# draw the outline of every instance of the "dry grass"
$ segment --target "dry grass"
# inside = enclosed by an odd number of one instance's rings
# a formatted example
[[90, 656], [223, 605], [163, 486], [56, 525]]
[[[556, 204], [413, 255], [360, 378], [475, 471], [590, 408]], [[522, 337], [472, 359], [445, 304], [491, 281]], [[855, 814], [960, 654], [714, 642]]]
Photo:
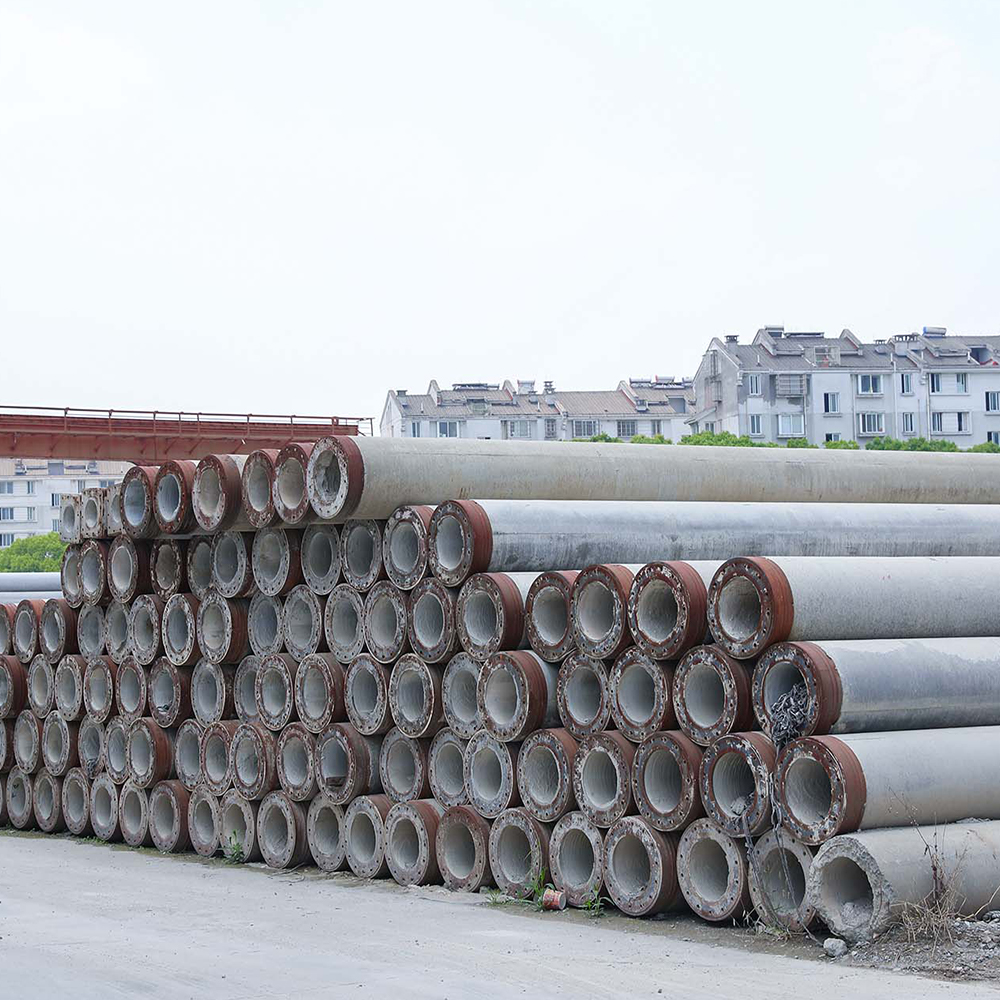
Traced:
[[935, 827], [930, 843], [917, 826], [913, 824], [924, 844], [924, 852], [930, 863], [932, 882], [932, 890], [918, 903], [907, 902], [900, 905], [899, 920], [909, 943], [926, 942], [936, 948], [945, 944], [954, 944], [956, 921], [977, 916], [989, 906], [984, 907], [976, 914], [968, 914], [964, 909], [964, 899], [957, 888], [964, 861], [964, 851], [950, 871], [944, 860], [941, 844], [945, 831]]

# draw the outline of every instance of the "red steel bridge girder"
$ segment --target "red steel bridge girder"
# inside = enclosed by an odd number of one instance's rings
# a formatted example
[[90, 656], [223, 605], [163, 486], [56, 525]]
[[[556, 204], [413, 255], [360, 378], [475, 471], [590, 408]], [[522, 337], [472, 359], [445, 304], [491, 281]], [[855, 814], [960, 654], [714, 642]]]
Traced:
[[156, 463], [171, 459], [198, 459], [209, 453], [247, 453], [259, 448], [278, 449], [293, 441], [312, 441], [330, 434], [354, 435], [372, 431], [372, 418], [359, 418], [148, 411], [124, 411], [66, 408], [0, 406], [0, 455], [7, 457], [104, 459], [133, 461], [141, 464]]

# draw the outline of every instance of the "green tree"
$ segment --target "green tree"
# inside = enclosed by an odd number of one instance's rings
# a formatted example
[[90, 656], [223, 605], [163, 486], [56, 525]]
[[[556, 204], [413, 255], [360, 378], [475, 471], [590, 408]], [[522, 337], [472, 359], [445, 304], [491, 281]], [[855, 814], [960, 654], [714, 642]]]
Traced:
[[35, 572], [60, 571], [62, 556], [66, 546], [55, 532], [15, 540], [9, 547], [0, 551], [0, 572]]
[[906, 444], [901, 440], [886, 436], [875, 437], [868, 441], [865, 446], [865, 450], [904, 450]]
[[683, 445], [702, 446], [747, 447], [753, 447], [758, 445], [748, 436], [738, 436], [728, 431], [718, 432], [702, 431], [682, 437], [679, 443]]
[[853, 440], [829, 440], [824, 442], [825, 449], [840, 450], [859, 450], [859, 446], [857, 442]]
[[905, 446], [905, 450], [910, 451], [933, 452], [960, 452], [961, 450], [957, 444], [949, 440], [931, 440], [921, 437], [917, 437], [908, 440]]
[[797, 438], [789, 438], [786, 443], [786, 448], [818, 448], [818, 445], [811, 444], [806, 437], [801, 437]]
[[974, 453], [979, 453], [1000, 454], [1000, 445], [993, 442], [983, 442], [972, 447], [967, 451]]

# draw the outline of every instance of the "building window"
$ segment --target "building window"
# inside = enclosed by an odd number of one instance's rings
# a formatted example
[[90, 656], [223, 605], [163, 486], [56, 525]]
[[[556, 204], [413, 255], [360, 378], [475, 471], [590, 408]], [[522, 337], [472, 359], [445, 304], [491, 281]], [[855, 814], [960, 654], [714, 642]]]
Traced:
[[863, 374], [858, 376], [858, 390], [859, 394], [868, 395], [880, 395], [882, 392], [882, 375]]
[[709, 421], [711, 422], [706, 422], [705, 427], [705, 431], [708, 433], [715, 433], [715, 422]]
[[419, 421], [412, 421], [411, 424], [411, 437], [418, 438], [421, 436], [421, 426]]
[[13, 481], [0, 482], [0, 495], [13, 495], [14, 491], [14, 485]]
[[60, 506], [61, 502], [61, 494], [57, 493], [53, 493], [50, 495], [51, 499], [50, 507], [56, 508]]
[[0, 521], [7, 520], [13, 521], [14, 517], [14, 507], [0, 507]]
[[956, 414], [957, 418], [957, 427], [958, 433], [969, 433], [971, 430], [971, 417], [969, 412], [959, 412]]
[[506, 422], [507, 424], [507, 436], [512, 439], [526, 439], [531, 438], [531, 428], [529, 420], [510, 420]]
[[901, 414], [902, 422], [902, 433], [907, 434], [914, 434], [914, 413], [910, 412], [905, 412]]
[[912, 373], [900, 373], [900, 390], [902, 394], [912, 394]]
[[833, 414], [840, 414], [840, 408], [839, 392], [826, 392], [824, 395], [824, 413]]
[[594, 436], [597, 432], [597, 425], [596, 421], [590, 420], [573, 420], [573, 434], [574, 438], [588, 438]]
[[1000, 431], [989, 431], [987, 434], [987, 442], [995, 444], [1000, 445]]
[[657, 419], [651, 421], [651, 431], [654, 436], [662, 434], [662, 421]]
[[864, 412], [858, 414], [859, 422], [859, 434], [868, 436], [884, 434], [884, 414], [880, 412]]
[[802, 413], [780, 413], [778, 419], [778, 435], [784, 437], [801, 437], [804, 433], [804, 421]]
[[27, 507], [26, 509], [25, 520], [31, 522], [35, 521], [37, 518], [37, 508], [33, 507]]
[[837, 442], [841, 440], [841, 434], [836, 432], [825, 433], [825, 440], [828, 442]]
[[760, 374], [749, 374], [747, 377], [747, 389], [748, 395], [758, 396], [762, 395], [762, 378]]
[[956, 392], [962, 394], [968, 393], [968, 377], [967, 373], [958, 373], [956, 376]]
[[617, 436], [623, 438], [629, 438], [635, 436], [636, 432], [636, 420], [617, 420]]
[[752, 436], [763, 436], [762, 421], [762, 414], [749, 414], [749, 434]]
[[64, 475], [64, 463], [61, 461], [48, 461], [47, 465], [48, 476], [60, 476]]
[[87, 487], [87, 482], [84, 478], [80, 480], [77, 480], [76, 484], [77, 488], [77, 492], [82, 493]]
[[931, 417], [931, 430], [935, 433], [943, 433], [943, 414], [940, 412], [932, 412]]
[[456, 439], [459, 435], [458, 430], [458, 421], [440, 421], [437, 423], [438, 431], [438, 437], [443, 438], [447, 437]]
[[116, 480], [112, 479], [100, 479], [99, 482], [99, 488], [107, 488], [116, 484]]
[[8, 547], [14, 543], [14, 535], [11, 533], [0, 533], [0, 548]]
[[54, 517], [51, 521], [51, 528], [52, 532], [58, 533], [60, 530], [60, 519]]
[[941, 393], [941, 375], [938, 373], [934, 373], [930, 374], [929, 389], [930, 393]]
[[34, 481], [26, 481], [26, 487], [27, 487], [26, 491], [28, 495], [35, 495], [37, 483]]
[[991, 413], [1000, 413], [1000, 391], [989, 391], [985, 393], [986, 405], [986, 412]]
[[546, 440], [552, 440], [556, 439], [557, 433], [557, 422], [555, 418], [545, 418], [545, 429], [544, 431]]

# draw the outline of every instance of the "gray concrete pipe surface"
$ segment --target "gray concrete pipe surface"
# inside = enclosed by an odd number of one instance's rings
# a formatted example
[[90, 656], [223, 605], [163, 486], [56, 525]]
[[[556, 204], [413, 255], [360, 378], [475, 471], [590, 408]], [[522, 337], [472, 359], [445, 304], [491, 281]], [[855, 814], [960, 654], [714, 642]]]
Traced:
[[517, 572], [583, 568], [596, 562], [634, 563], [655, 560], [724, 560], [737, 555], [841, 556], [1000, 555], [1000, 505], [948, 504], [692, 502], [635, 502], [608, 500], [449, 500], [437, 506], [429, 525], [429, 554], [432, 572], [449, 586], [458, 586], [472, 572]]
[[806, 502], [995, 503], [1000, 497], [1000, 466], [991, 456], [971, 454], [725, 448], [668, 446], [639, 448], [617, 444], [558, 442], [523, 442], [463, 439], [402, 439], [382, 437], [326, 437], [316, 443], [308, 460], [307, 487], [314, 511], [322, 518], [387, 518], [399, 504], [434, 504], [466, 494], [487, 499], [657, 500]]
[[709, 589], [707, 616], [710, 629], [718, 645], [737, 658], [748, 659], [761, 653], [767, 646], [783, 640], [856, 639], [1000, 635], [1000, 598], [996, 587], [1000, 576], [1000, 557], [775, 557], [741, 557], [728, 560], [717, 572]]
[[61, 589], [60, 572], [2, 572], [0, 576], [0, 594], [4, 595], [3, 599], [4, 603], [9, 603], [7, 593], [24, 592], [59, 592]]
[[995, 907], [1000, 881], [997, 859], [1000, 854], [1000, 822], [973, 822], [930, 826], [875, 830], [836, 837], [821, 847], [808, 871], [806, 898], [834, 933], [852, 941], [867, 939], [885, 930], [907, 904], [924, 907], [937, 896], [960, 915], [971, 916]]
[[777, 643], [766, 650], [754, 669], [752, 689], [754, 712], [763, 730], [771, 731], [771, 706], [796, 685], [804, 685], [806, 723], [797, 735], [1000, 725], [1000, 641], [993, 637], [841, 640]]
[[1000, 820], [1000, 727], [970, 727], [807, 737], [791, 741], [779, 755], [774, 768], [773, 791], [781, 806], [786, 828], [802, 842], [817, 845], [838, 834], [863, 829], [954, 822], [971, 817]]

